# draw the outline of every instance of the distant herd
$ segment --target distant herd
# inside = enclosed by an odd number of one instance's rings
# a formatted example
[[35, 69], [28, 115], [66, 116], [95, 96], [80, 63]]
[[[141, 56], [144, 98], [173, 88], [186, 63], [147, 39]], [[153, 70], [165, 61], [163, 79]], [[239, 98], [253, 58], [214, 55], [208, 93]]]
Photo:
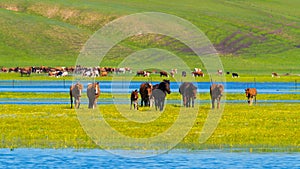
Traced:
[[[132, 74], [133, 72], [131, 68], [127, 67], [118, 68], [114, 67], [85, 67], [78, 65], [77, 66], [65, 67], [54, 67], [42, 66], [38, 67], [34, 66], [26, 67], [12, 67], [8, 68], [6, 67], [0, 66], [0, 72], [4, 72], [8, 73], [11, 72], [20, 73], [21, 77], [25, 76], [29, 77], [32, 73], [41, 74], [41, 73], [46, 74], [50, 77], [63, 77], [72, 74], [80, 75], [86, 77], [96, 77], [107, 76], [110, 74], [123, 74], [128, 73]], [[158, 74], [162, 77], [170, 77], [168, 76], [174, 77], [175, 74], [177, 74], [177, 69], [175, 68], [168, 71], [170, 72], [165, 71], [153, 70], [138, 70], [135, 75], [138, 76], [148, 77], [152, 74]], [[195, 77], [204, 77], [205, 75], [203, 71], [199, 68], [194, 68], [192, 72], [191, 70], [191, 75]], [[238, 73], [234, 72], [230, 73], [231, 72], [226, 72], [227, 75], [231, 74], [232, 78], [236, 78], [240, 77]], [[279, 78], [280, 76], [277, 72], [272, 72], [270, 76]], [[187, 76], [187, 72], [182, 70], [181, 74], [182, 78]], [[221, 75], [223, 74], [223, 70], [217, 70], [217, 75]], [[289, 74], [284, 74], [287, 75]]]
[[[170, 86], [170, 80], [164, 80], [157, 84], [153, 85], [149, 82], [141, 83], [139, 91], [137, 89], [131, 92], [130, 99], [130, 109], [134, 108], [135, 110], [139, 109], [138, 101], [140, 93], [141, 99], [141, 106], [150, 107], [155, 106], [156, 110], [162, 111], [164, 108], [165, 99], [166, 95], [171, 93]], [[179, 88], [179, 92], [182, 96], [182, 102], [184, 107], [194, 107], [194, 101], [197, 95], [197, 87], [193, 83], [189, 82], [183, 82]], [[88, 84], [87, 89], [87, 96], [89, 101], [88, 108], [93, 109], [96, 107], [98, 99], [100, 95], [100, 85], [98, 81], [94, 83]], [[212, 108], [213, 110], [215, 107], [215, 100], [217, 103], [217, 108], [220, 108], [221, 97], [223, 96], [224, 88], [223, 84], [212, 84], [210, 87], [210, 94], [211, 98]], [[73, 97], [75, 100], [75, 108], [80, 108], [80, 99], [84, 86], [78, 82], [78, 83], [74, 84], [70, 86], [70, 92], [71, 108], [73, 108]], [[257, 92], [256, 88], [246, 88], [245, 91], [246, 96], [248, 99], [248, 104], [252, 106], [253, 98], [256, 104], [256, 98]]]

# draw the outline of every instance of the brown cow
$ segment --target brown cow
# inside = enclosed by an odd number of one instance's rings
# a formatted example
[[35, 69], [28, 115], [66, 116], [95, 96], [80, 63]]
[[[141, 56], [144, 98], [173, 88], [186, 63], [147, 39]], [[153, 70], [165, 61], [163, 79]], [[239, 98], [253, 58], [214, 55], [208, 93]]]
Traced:
[[192, 76], [197, 77], [197, 76], [200, 77], [204, 77], [204, 73], [201, 71], [195, 71], [191, 73], [194, 75]]
[[280, 77], [276, 72], [272, 72], [272, 77], [275, 77], [280, 78]]
[[214, 103], [216, 99], [217, 101], [217, 108], [220, 108], [220, 101], [223, 94], [224, 88], [225, 87], [221, 84], [212, 84], [210, 87], [210, 92], [212, 104], [212, 108], [213, 110], [215, 108]]
[[245, 90], [246, 96], [248, 99], [248, 104], [251, 105], [252, 105], [253, 101], [254, 98], [255, 103], [256, 105], [256, 98], [257, 92], [256, 88], [248, 88], [246, 89]]
[[165, 77], [169, 77], [168, 73], [164, 71], [160, 71], [160, 77], [165, 76]]
[[88, 109], [89, 108], [95, 109], [94, 108], [96, 107], [98, 98], [100, 95], [100, 89], [99, 82], [94, 82], [96, 83], [88, 84], [87, 90], [87, 94], [89, 101]]

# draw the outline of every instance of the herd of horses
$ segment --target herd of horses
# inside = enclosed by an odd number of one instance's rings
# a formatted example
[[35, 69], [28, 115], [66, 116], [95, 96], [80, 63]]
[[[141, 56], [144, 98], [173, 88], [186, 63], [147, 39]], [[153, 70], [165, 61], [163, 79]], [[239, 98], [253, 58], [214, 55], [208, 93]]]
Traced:
[[[137, 111], [139, 107], [138, 103], [139, 93], [141, 97], [141, 106], [150, 107], [154, 105], [156, 110], [162, 111], [164, 108], [164, 106], [166, 95], [171, 93], [170, 86], [170, 80], [164, 80], [158, 84], [152, 85], [151, 83], [147, 82], [141, 84], [139, 91], [137, 90], [132, 91], [130, 97], [130, 109], [134, 108]], [[179, 92], [182, 96], [182, 102], [184, 107], [194, 107], [194, 102], [196, 98], [197, 94], [197, 87], [193, 83], [189, 82], [183, 82], [179, 88]], [[89, 101], [88, 108], [93, 109], [97, 106], [97, 101], [100, 95], [100, 86], [98, 82], [88, 84], [87, 89], [87, 96]], [[215, 102], [217, 102], [217, 107], [219, 110], [221, 100], [224, 90], [224, 86], [221, 84], [212, 84], [210, 87], [210, 94], [211, 98], [212, 108], [213, 110], [215, 107]], [[70, 86], [70, 92], [71, 108], [73, 108], [73, 97], [75, 100], [75, 108], [79, 109], [80, 105], [80, 98], [82, 94], [83, 86], [79, 82]], [[256, 98], [257, 92], [256, 88], [246, 88], [245, 91], [246, 96], [248, 99], [248, 104], [252, 105], [254, 99], [256, 104]]]

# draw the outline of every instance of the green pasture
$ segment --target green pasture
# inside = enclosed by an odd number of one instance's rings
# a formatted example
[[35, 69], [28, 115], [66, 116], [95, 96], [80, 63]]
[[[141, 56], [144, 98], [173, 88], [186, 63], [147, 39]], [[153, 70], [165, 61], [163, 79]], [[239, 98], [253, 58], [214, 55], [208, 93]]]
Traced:
[[[299, 40], [300, 36], [299, 13], [298, 7], [300, 3], [296, 0], [278, 1], [265, 1], [255, 0], [250, 2], [245, 0], [229, 1], [221, 1], [217, 0], [209, 1], [202, 0], [196, 1], [190, 0], [184, 1], [176, 0], [171, 2], [158, 0], [150, 1], [119, 1], [115, 0], [109, 1], [79, 0], [55, 1], [29, 0], [25, 1], [9, 0], [1, 0], [0, 5], [0, 35], [1, 39], [0, 46], [0, 66], [10, 67], [23, 66], [74, 66], [79, 52], [89, 37], [104, 25], [119, 17], [140, 12], [161, 12], [175, 15], [189, 21], [200, 29], [210, 40], [220, 55], [225, 71], [236, 72], [244, 74], [268, 75], [272, 72], [295, 74], [300, 74], [300, 55]], [[201, 62], [193, 53], [186, 49], [185, 45], [171, 37], [152, 34], [141, 37], [131, 37], [125, 39], [110, 50], [100, 66], [117, 66], [125, 57], [134, 52], [147, 48], [158, 48], [167, 50], [177, 55], [185, 61], [191, 68], [200, 67], [205, 70]]]
[[[179, 144], [174, 148], [193, 149], [242, 149], [242, 151], [292, 151], [299, 152], [300, 140], [299, 130], [300, 126], [299, 119], [299, 104], [276, 103], [252, 106], [245, 104], [226, 104], [222, 117], [216, 129], [213, 134], [204, 144], [200, 144], [198, 140], [204, 123], [210, 109], [210, 104], [205, 104], [199, 107], [199, 111], [193, 126]], [[1, 138], [0, 147], [5, 148], [21, 148], [19, 147], [34, 148], [103, 148], [95, 144], [87, 135], [80, 124], [74, 109], [70, 109], [68, 105], [2, 105], [0, 108], [0, 120]], [[146, 118], [159, 114], [158, 118], [148, 123], [141, 123], [128, 120], [119, 113], [114, 105], [100, 105], [101, 115], [112, 128], [128, 136], [138, 138], [145, 138], [156, 135], [168, 129], [174, 122], [178, 116], [178, 112], [182, 107], [175, 105], [168, 105], [162, 114], [153, 110], [146, 108], [142, 108], [138, 111], [129, 111], [128, 105], [120, 105], [122, 110], [127, 110], [127, 115], [132, 117], [141, 115], [142, 111]], [[114, 144], [121, 144], [123, 140], [113, 139]], [[79, 110], [89, 110], [83, 107]], [[185, 124], [181, 124], [181, 127], [185, 127]], [[118, 147], [126, 149], [128, 147]], [[188, 111], [189, 109], [182, 108]]]

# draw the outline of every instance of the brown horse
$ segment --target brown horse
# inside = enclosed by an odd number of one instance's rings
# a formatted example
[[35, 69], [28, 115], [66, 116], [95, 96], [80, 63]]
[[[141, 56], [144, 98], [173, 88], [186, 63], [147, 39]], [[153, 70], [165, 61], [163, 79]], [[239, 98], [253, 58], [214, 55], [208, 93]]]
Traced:
[[135, 109], [138, 110], [138, 91], [136, 90], [134, 91], [132, 91], [131, 96], [131, 102], [130, 109], [132, 109], [132, 105], [134, 105], [134, 111]]
[[193, 83], [189, 82], [185, 82], [183, 83], [182, 83], [179, 89], [179, 93], [181, 94], [183, 99], [183, 103], [184, 107], [191, 107], [191, 101], [192, 103], [192, 107], [194, 107], [194, 99], [196, 99], [197, 92], [197, 88]]
[[217, 101], [217, 108], [220, 108], [220, 101], [223, 94], [224, 88], [225, 87], [221, 84], [212, 84], [210, 87], [210, 92], [212, 104], [212, 108], [213, 110], [215, 108], [214, 103], [216, 99]]
[[70, 88], [70, 93], [71, 107], [72, 109], [73, 103], [73, 96], [75, 99], [75, 108], [79, 108], [80, 104], [80, 99], [83, 88], [83, 85], [79, 83], [74, 84], [76, 85], [71, 85]]
[[94, 108], [96, 107], [98, 98], [100, 95], [100, 89], [99, 82], [94, 82], [96, 83], [88, 84], [87, 90], [87, 94], [89, 101], [88, 109], [89, 108], [95, 109]]
[[167, 92], [169, 94], [171, 93], [170, 88], [170, 81], [168, 80], [164, 80], [164, 81], [154, 86], [158, 86], [153, 90], [152, 95], [154, 97], [154, 101], [156, 110], [159, 109], [161, 111], [162, 111], [164, 107], [164, 103]]
[[245, 92], [247, 99], [248, 97], [248, 104], [251, 105], [252, 105], [253, 101], [253, 97], [256, 105], [256, 98], [257, 92], [256, 88], [247, 88], [246, 90], [245, 88]]
[[145, 105], [146, 106], [150, 106], [150, 96], [152, 95], [152, 91], [153, 87], [152, 84], [151, 84], [147, 82], [146, 83], [142, 83], [140, 86], [139, 92], [141, 96], [141, 106]]

